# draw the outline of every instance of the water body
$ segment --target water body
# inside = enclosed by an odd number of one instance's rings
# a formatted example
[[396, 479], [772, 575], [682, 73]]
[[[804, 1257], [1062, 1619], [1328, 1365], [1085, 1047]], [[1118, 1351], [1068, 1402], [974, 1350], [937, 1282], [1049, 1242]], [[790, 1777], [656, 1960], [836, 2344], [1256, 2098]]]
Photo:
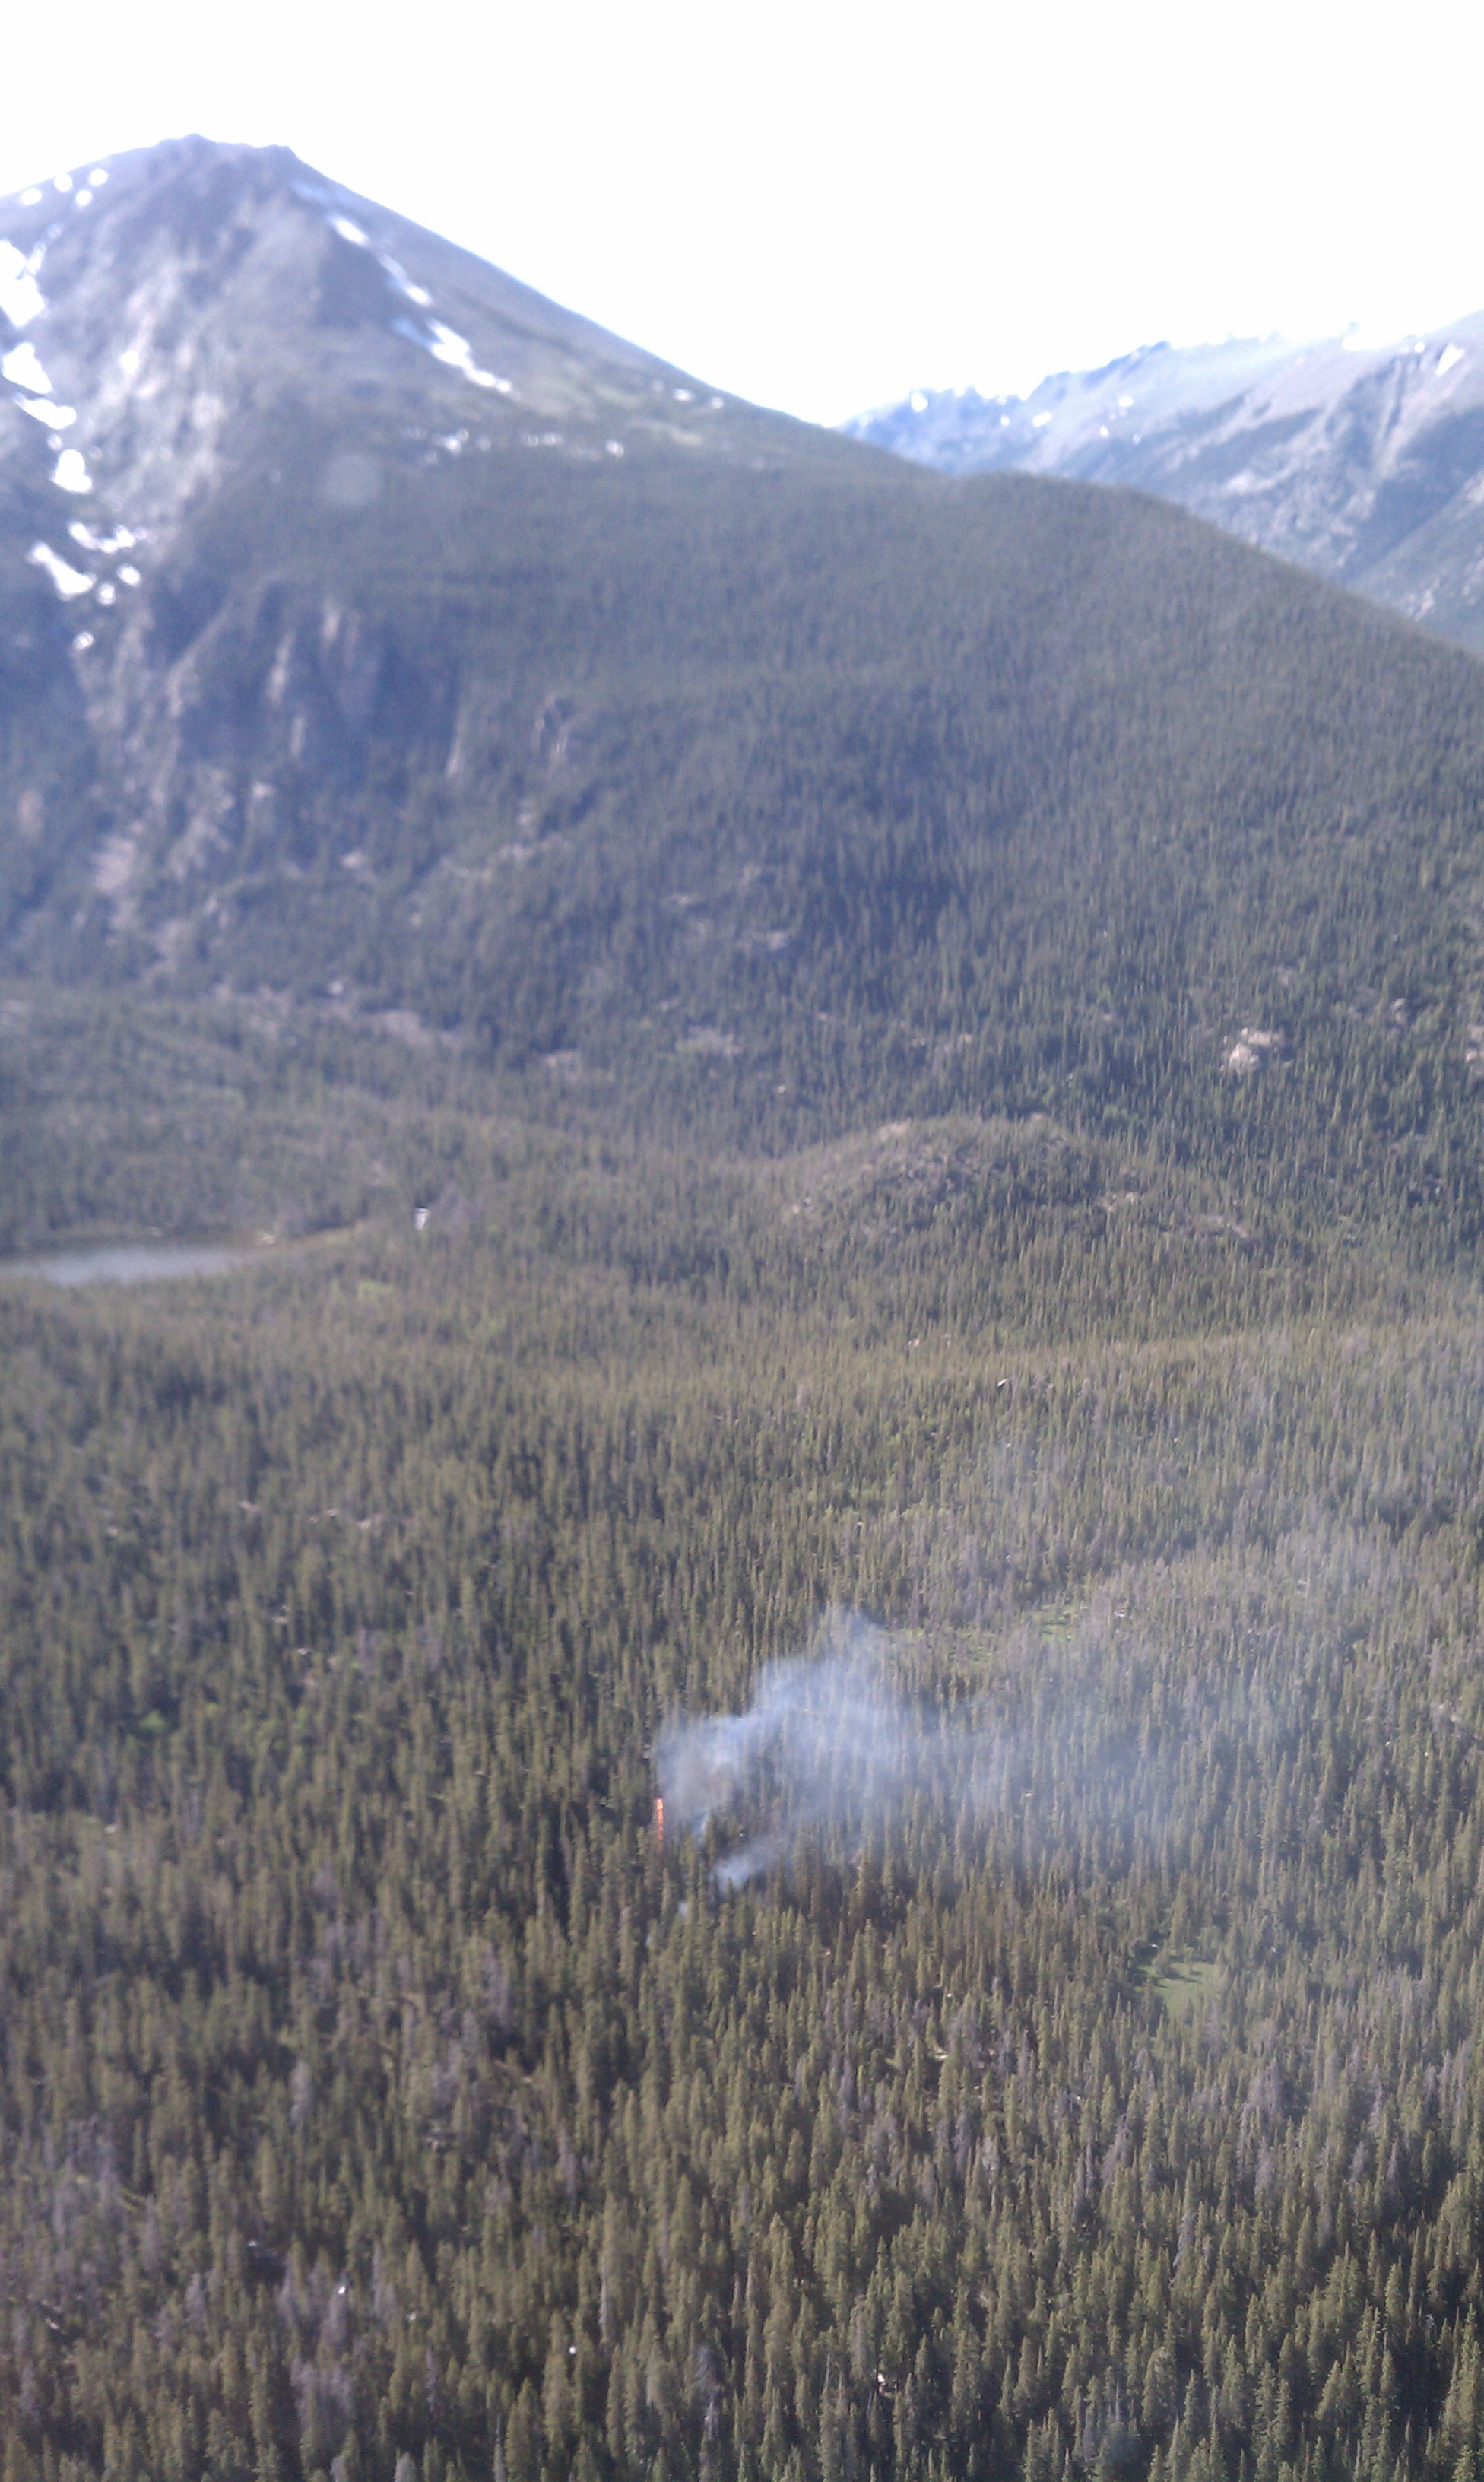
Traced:
[[241, 1243], [188, 1242], [100, 1244], [37, 1254], [30, 1256], [0, 1261], [0, 1275], [40, 1281], [57, 1286], [70, 1287], [102, 1282], [131, 1283], [224, 1273], [279, 1253]]

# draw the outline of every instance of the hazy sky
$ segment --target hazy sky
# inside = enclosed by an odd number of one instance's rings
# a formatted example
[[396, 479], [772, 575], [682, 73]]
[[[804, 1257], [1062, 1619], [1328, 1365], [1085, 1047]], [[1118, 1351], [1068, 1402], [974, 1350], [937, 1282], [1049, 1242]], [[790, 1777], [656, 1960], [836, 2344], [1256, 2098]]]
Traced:
[[191, 128], [223, 139], [287, 143], [328, 174], [452, 236], [556, 298], [727, 388], [827, 421], [931, 383], [1023, 389], [1048, 369], [1092, 364], [1141, 342], [1273, 331], [1311, 336], [1358, 323], [1381, 339], [1484, 307], [1484, 245], [1475, 125], [1484, 62], [1484, 10], [1421, 0], [1381, 9], [1351, 1], [1058, 0], [1058, 5], [838, 6], [836, 1], [529, 0], [522, 7], [340, 6], [339, 0], [73, 1], [65, 12], [11, 7], [0, 34], [0, 191]]

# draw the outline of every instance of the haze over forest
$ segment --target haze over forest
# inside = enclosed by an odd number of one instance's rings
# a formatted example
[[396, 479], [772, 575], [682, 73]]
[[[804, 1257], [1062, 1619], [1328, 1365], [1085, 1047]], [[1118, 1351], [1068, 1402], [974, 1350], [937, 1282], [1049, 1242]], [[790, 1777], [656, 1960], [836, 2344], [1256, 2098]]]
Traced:
[[[1484, 2459], [1480, 1253], [1484, 1246], [1484, 689], [1471, 620], [1472, 346], [1215, 376], [1175, 356], [1057, 383], [1047, 407], [908, 406], [875, 444], [770, 414], [604, 331], [280, 150], [185, 141], [88, 165], [0, 204], [0, 2246], [2, 2482], [842, 2482], [1461, 2481]], [[202, 1254], [169, 1281], [48, 1285], [49, 1254], [180, 1246]], [[1089, 445], [1105, 399], [1160, 387], [1140, 467]]]

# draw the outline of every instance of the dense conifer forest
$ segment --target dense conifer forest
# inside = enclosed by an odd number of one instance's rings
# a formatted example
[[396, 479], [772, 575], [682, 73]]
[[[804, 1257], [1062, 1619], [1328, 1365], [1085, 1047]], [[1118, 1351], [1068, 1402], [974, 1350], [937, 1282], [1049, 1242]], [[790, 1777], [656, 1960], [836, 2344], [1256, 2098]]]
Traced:
[[[1267, 1210], [1219, 1179], [1048, 1120], [901, 1122], [768, 1160], [639, 1142], [567, 1099], [523, 1120], [516, 1088], [480, 1121], [445, 1103], [443, 1190], [427, 1160], [355, 1229], [215, 1282], [57, 1296], [14, 1283], [1, 1291], [0, 1640], [5, 1669], [0, 2426], [6, 2481], [623, 2476], [1462, 2476], [1484, 2444], [1479, 2258], [1484, 2103], [1477, 2038], [1484, 1853], [1478, 1285], [1448, 1206], [1370, 1198], [1366, 1240], [1290, 1179]], [[893, 1795], [792, 1814], [743, 1885], [724, 1865], [770, 1819], [764, 1785], [656, 1838], [656, 1745], [676, 1718], [742, 1713], [780, 1658], [818, 1681], [830, 1610], [871, 1615], [838, 1781], [868, 1711], [930, 1760]]]
[[[191, 143], [132, 163], [46, 261], [47, 299], [97, 483], [90, 561], [146, 546], [79, 615], [33, 555], [56, 488], [35, 454], [0, 481], [0, 2482], [1484, 2482], [1484, 679], [1473, 660], [1130, 492], [924, 474], [700, 389], [417, 235], [281, 158]], [[218, 1234], [253, 1254], [215, 1279], [57, 1291], [19, 1265], [46, 1244]], [[150, 304], [148, 387], [110, 395], [134, 299]]]

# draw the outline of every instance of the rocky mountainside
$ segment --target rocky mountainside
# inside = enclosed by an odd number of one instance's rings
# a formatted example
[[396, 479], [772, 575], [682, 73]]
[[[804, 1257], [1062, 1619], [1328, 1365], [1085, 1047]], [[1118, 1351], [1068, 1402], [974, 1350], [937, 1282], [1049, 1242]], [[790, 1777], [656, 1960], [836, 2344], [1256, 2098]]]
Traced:
[[1173, 500], [1246, 541], [1291, 559], [1484, 652], [1484, 312], [1438, 333], [1386, 350], [1353, 350], [1341, 339], [1302, 349], [1272, 338], [1183, 349], [1156, 344], [1093, 372], [1050, 376], [1027, 398], [985, 399], [973, 390], [920, 391], [899, 405], [847, 423], [846, 433], [950, 474], [1023, 471], [1131, 486]]
[[1288, 1087], [1317, 1113], [1339, 1075], [1417, 1128], [1469, 1084], [1484, 1005], [1484, 678], [1470, 659], [1150, 498], [1027, 475], [950, 478], [732, 400], [536, 298], [494, 270], [335, 187], [287, 155], [187, 142], [91, 169], [2, 207], [6, 391], [0, 407], [0, 965], [12, 975], [168, 995], [172, 1008], [237, 1001], [396, 1025], [410, 1040], [682, 1103], [739, 1135], [816, 1133], [905, 1110], [1086, 1108], [1142, 1127], [1208, 1132], [1215, 1095], [1280, 1091], [1312, 1039], [1328, 1065]]
[[202, 890], [265, 846], [293, 867], [291, 809], [363, 781], [368, 737], [389, 722], [403, 752], [436, 749], [451, 784], [465, 765], [454, 674], [415, 628], [395, 651], [355, 589], [394, 542], [428, 584], [461, 565], [462, 504], [508, 488], [511, 465], [550, 463], [604, 471], [666, 455], [711, 463], [819, 455], [819, 434], [733, 403], [535, 295], [483, 263], [321, 178], [286, 151], [225, 147], [194, 138], [94, 167], [0, 204], [0, 777], [9, 816], [0, 905], [35, 940], [62, 912], [73, 931], [115, 937], [147, 921], [154, 950], [169, 958], [190, 909], [157, 902], [159, 886]]

